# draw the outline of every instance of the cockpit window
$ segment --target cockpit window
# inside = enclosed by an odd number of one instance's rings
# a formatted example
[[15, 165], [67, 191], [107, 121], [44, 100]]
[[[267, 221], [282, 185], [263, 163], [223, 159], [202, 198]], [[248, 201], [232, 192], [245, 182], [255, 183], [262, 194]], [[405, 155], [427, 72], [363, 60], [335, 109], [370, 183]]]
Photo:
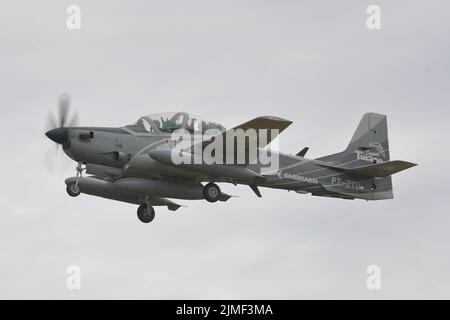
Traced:
[[178, 129], [185, 129], [192, 133], [197, 132], [205, 132], [206, 130], [213, 129], [222, 132], [226, 130], [222, 125], [207, 121], [197, 116], [183, 112], [168, 112], [170, 113], [152, 114], [154, 115], [145, 116], [139, 119], [136, 124], [127, 126], [126, 127], [137, 133], [151, 133], [156, 132], [171, 133]]
[[137, 133], [149, 133], [153, 132], [152, 128], [148, 121], [146, 119], [142, 118], [132, 125], [129, 125], [126, 127]]

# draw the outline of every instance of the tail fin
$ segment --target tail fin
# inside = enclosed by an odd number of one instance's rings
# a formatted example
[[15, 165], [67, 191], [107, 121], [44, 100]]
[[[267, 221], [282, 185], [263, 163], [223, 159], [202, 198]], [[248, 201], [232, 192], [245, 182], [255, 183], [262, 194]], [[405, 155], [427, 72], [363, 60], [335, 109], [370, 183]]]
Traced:
[[392, 180], [390, 175], [416, 165], [411, 163], [403, 161], [390, 161], [388, 134], [386, 116], [374, 113], [366, 113], [362, 118], [351, 140], [346, 149], [342, 152], [317, 159], [326, 162], [323, 166], [328, 167], [341, 173], [342, 177], [349, 177], [350, 179], [359, 181], [360, 190], [356, 191], [349, 191], [344, 186], [328, 185], [323, 186], [327, 191], [347, 195], [352, 197], [373, 200], [389, 199], [393, 198], [392, 185]]
[[386, 116], [384, 115], [373, 113], [366, 113], [362, 118], [351, 140], [346, 149], [342, 152], [317, 159], [319, 160], [332, 162], [335, 165], [343, 165], [346, 167], [357, 167], [371, 163], [382, 163], [390, 160], [389, 149], [387, 125]]
[[384, 115], [373, 113], [366, 113], [361, 120], [358, 127], [353, 136], [347, 148], [344, 152], [350, 154], [358, 160], [362, 161], [362, 163], [356, 163], [350, 166], [358, 166], [364, 162], [375, 163], [381, 163], [390, 160], [387, 124], [386, 116]]

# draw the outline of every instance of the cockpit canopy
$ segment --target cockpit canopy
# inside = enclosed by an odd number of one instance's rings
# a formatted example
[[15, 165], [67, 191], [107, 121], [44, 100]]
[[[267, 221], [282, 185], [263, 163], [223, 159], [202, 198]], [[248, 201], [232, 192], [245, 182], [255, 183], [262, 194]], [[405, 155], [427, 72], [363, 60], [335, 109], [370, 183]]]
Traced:
[[142, 117], [134, 124], [125, 127], [137, 133], [155, 133], [159, 132], [166, 133], [171, 133], [176, 130], [181, 129], [185, 129], [191, 133], [198, 132], [204, 132], [212, 129], [222, 132], [226, 130], [222, 125], [202, 119], [203, 118], [184, 112], [170, 112], [166, 113], [159, 113]]

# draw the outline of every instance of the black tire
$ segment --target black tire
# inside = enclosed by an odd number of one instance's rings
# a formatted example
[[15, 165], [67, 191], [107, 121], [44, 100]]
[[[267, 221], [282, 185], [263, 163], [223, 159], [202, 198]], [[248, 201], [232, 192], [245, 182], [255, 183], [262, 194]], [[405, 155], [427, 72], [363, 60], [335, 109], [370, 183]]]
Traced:
[[66, 190], [69, 196], [74, 197], [75, 197], [79, 196], [81, 192], [79, 187], [75, 182], [71, 182], [73, 183], [68, 184], [66, 188]]
[[144, 223], [149, 223], [153, 221], [155, 217], [155, 211], [153, 207], [151, 206], [147, 206], [147, 204], [143, 204], [139, 206], [137, 211], [137, 215], [140, 221]]
[[221, 191], [218, 185], [214, 183], [211, 182], [209, 183], [203, 187], [203, 194], [205, 199], [209, 202], [213, 203], [219, 200], [221, 193]]

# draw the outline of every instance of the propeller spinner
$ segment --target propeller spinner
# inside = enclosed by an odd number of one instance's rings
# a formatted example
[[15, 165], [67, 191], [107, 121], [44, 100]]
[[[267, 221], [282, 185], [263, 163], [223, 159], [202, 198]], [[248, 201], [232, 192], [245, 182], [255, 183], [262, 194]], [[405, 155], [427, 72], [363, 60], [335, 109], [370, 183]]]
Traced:
[[68, 127], [75, 127], [78, 123], [78, 114], [76, 111], [70, 112], [70, 100], [71, 100], [69, 95], [61, 95], [58, 99], [58, 112], [56, 116], [50, 112], [47, 121], [48, 125], [47, 126], [50, 130], [46, 131], [46, 136], [53, 141], [58, 144], [63, 146], [67, 145], [68, 141]]

